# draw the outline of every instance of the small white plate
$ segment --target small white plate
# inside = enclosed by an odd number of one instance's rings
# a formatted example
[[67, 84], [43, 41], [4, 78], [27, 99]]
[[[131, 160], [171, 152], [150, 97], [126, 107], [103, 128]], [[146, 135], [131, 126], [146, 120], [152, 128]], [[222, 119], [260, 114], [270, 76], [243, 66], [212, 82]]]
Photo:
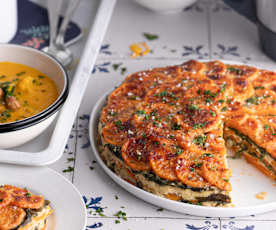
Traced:
[[[122, 179], [110, 170], [105, 164], [101, 158], [98, 151], [95, 140], [97, 133], [98, 121], [102, 107], [106, 104], [107, 93], [95, 105], [90, 116], [89, 129], [90, 142], [97, 161], [108, 175], [117, 183], [129, 192], [145, 201], [170, 210], [192, 215], [214, 217], [230, 217], [245, 216], [262, 213], [274, 210], [276, 210], [276, 188], [273, 181], [269, 179], [248, 163], [243, 159], [238, 159], [234, 160], [228, 159], [229, 165], [232, 171], [231, 183], [233, 188], [232, 197], [234, 207], [225, 208], [221, 207], [207, 207], [183, 203], [163, 198], [143, 190], [129, 183]], [[261, 192], [266, 192], [268, 196], [263, 200], [256, 199], [256, 194]]]
[[50, 204], [54, 211], [52, 215], [49, 218], [47, 230], [85, 230], [87, 218], [86, 213], [86, 208], [81, 195], [72, 183], [52, 169], [45, 167], [31, 167], [11, 165], [0, 164], [0, 184], [8, 184], [29, 189], [34, 194], [42, 195], [51, 202]]

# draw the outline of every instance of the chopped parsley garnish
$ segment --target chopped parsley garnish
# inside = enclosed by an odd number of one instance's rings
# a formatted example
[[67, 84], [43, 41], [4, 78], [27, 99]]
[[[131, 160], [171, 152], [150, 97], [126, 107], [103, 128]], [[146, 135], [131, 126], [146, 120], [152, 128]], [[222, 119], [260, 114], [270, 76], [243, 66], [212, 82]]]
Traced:
[[127, 68], [126, 67], [122, 67], [121, 70], [121, 75], [124, 75], [127, 70]]
[[44, 76], [40, 75], [38, 75], [38, 78], [42, 79], [45, 78]]
[[171, 127], [173, 130], [180, 130], [181, 128], [181, 126], [179, 124], [175, 123], [173, 123]]
[[268, 129], [273, 133], [271, 134], [275, 136], [276, 134], [273, 127], [266, 124], [265, 123], [264, 128], [265, 130], [269, 130]]
[[228, 108], [226, 106], [222, 108], [221, 111], [224, 112], [228, 110]]
[[174, 137], [174, 135], [169, 135], [168, 138], [173, 139]]
[[112, 66], [115, 71], [120, 67], [118, 66], [122, 65], [122, 63], [118, 63], [117, 65], [116, 63], [112, 65]]
[[119, 120], [118, 120], [114, 122], [117, 127], [122, 130], [123, 128], [122, 122]]
[[208, 104], [212, 103], [212, 100], [209, 98], [208, 97], [205, 101], [207, 105]]
[[198, 110], [198, 106], [194, 104], [189, 104], [188, 107], [188, 109], [193, 111]]
[[203, 156], [203, 157], [207, 156], [205, 157], [213, 157], [215, 155], [208, 153], [204, 153]]
[[115, 214], [113, 215], [116, 216], [119, 220], [121, 218], [126, 221], [127, 220], [126, 213], [120, 210], [121, 211], [119, 211]]
[[154, 40], [158, 39], [160, 37], [158, 35], [149, 33], [143, 33], [143, 34], [146, 39], [151, 41]]
[[193, 129], [202, 128], [206, 125], [206, 122], [204, 122], [202, 123], [194, 124], [193, 127]]
[[232, 99], [227, 99], [227, 102], [228, 104], [232, 102]]
[[216, 117], [216, 113], [215, 112], [210, 110], [210, 112], [211, 116]]
[[201, 92], [200, 88], [198, 91], [197, 89], [197, 94], [200, 94]]
[[154, 141], [153, 143], [155, 146], [159, 146], [159, 142], [158, 141]]
[[137, 98], [137, 96], [133, 95], [128, 98], [131, 100], [136, 100]]
[[259, 97], [255, 96], [253, 96], [249, 98], [246, 100], [247, 105], [248, 104], [253, 104], [258, 105], [259, 103]]
[[31, 197], [33, 195], [29, 192], [27, 192], [26, 195], [26, 197]]
[[67, 158], [67, 162], [70, 162], [75, 161], [75, 158], [73, 157], [69, 158]]
[[163, 91], [161, 92], [160, 92], [158, 96], [163, 97], [164, 97], [169, 95], [168, 91]]
[[226, 88], [226, 83], [222, 84], [221, 87], [220, 92], [224, 92]]
[[150, 116], [149, 114], [145, 114], [144, 118], [145, 120], [149, 120]]
[[96, 212], [99, 216], [104, 217], [105, 215], [103, 213], [103, 209], [99, 207], [96, 209]]
[[9, 110], [7, 110], [3, 111], [0, 115], [0, 117], [4, 117], [7, 118], [11, 117], [10, 112]]
[[259, 89], [265, 89], [265, 87], [263, 86], [257, 86], [253, 88], [256, 90]]
[[232, 67], [231, 66], [227, 68], [228, 71], [232, 73], [234, 73], [238, 75], [241, 75], [243, 72], [241, 69]]
[[207, 95], [213, 98], [215, 98], [217, 95], [217, 93], [213, 93], [209, 90], [205, 90], [204, 93], [204, 95]]
[[138, 115], [145, 115], [146, 114], [144, 110], [137, 110], [136, 113]]
[[179, 146], [176, 146], [176, 154], [179, 155], [185, 151]]
[[272, 135], [276, 135], [275, 131], [274, 133], [274, 129], [271, 125], [270, 128], [270, 129], [272, 133]]
[[[160, 97], [164, 98], [162, 97], [170, 97], [174, 99], [174, 100], [178, 100], [178, 96], [177, 98], [176, 95], [167, 91], [168, 90], [165, 90], [157, 94], [154, 94], [154, 96]], [[164, 102], [167, 102], [166, 99], [163, 99]]]
[[23, 71], [18, 73], [17, 72], [16, 76], [20, 76], [25, 74], [26, 72]]
[[206, 142], [207, 138], [207, 136], [205, 135], [199, 135], [195, 137], [194, 136], [193, 143], [201, 146], [204, 146]]
[[222, 103], [226, 102], [224, 101], [226, 100], [221, 99], [217, 102]]
[[62, 172], [65, 173], [74, 171], [74, 168], [70, 166], [68, 166], [68, 168], [63, 170]]
[[202, 163], [195, 163], [194, 166], [194, 168], [200, 168], [202, 165]]

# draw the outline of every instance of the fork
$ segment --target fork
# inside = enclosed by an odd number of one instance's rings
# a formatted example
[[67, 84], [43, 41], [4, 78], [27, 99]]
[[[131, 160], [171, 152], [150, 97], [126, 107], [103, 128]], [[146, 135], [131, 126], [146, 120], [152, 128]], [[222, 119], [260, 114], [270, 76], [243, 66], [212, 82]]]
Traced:
[[[64, 40], [65, 33], [68, 25], [72, 17], [75, 10], [79, 4], [81, 0], [73, 0], [69, 1], [64, 18], [63, 19], [61, 26], [57, 35], [57, 31], [56, 26], [57, 26], [58, 18], [55, 17], [56, 15], [51, 14], [50, 11], [54, 11], [51, 7], [54, 1], [52, 0], [48, 0], [48, 3], [51, 2], [48, 6], [49, 14], [50, 28], [53, 27], [54, 29], [50, 31], [50, 42], [49, 47], [46, 47], [42, 50], [53, 56], [58, 60], [59, 60], [64, 67], [68, 66], [72, 63], [73, 59], [73, 55], [71, 51], [67, 48], [65, 47]], [[58, 13], [60, 10], [60, 6], [62, 2], [62, 0], [58, 0], [58, 4], [60, 4], [59, 6], [55, 5], [55, 11], [56, 13], [59, 8]]]

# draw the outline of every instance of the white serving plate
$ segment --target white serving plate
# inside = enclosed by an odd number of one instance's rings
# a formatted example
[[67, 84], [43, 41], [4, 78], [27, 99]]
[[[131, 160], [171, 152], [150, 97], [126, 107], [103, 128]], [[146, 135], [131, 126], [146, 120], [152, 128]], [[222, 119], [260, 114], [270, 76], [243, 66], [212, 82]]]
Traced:
[[33, 193], [38, 195], [42, 195], [51, 202], [50, 204], [54, 211], [53, 213], [49, 218], [47, 230], [85, 230], [87, 218], [86, 213], [86, 208], [81, 195], [72, 183], [52, 169], [45, 167], [31, 167], [11, 165], [0, 164], [0, 184], [8, 184], [20, 187], [25, 187]]
[[[276, 210], [276, 191], [275, 182], [269, 179], [251, 165], [247, 163], [244, 159], [228, 159], [229, 165], [232, 171], [231, 183], [233, 188], [232, 195], [232, 199], [234, 207], [225, 208], [223, 207], [206, 207], [183, 203], [159, 197], [141, 189], [127, 182], [118, 176], [108, 168], [100, 157], [96, 144], [95, 138], [97, 134], [98, 121], [101, 110], [106, 103], [106, 98], [110, 92], [101, 98], [95, 105], [91, 113], [89, 125], [89, 133], [92, 149], [97, 160], [97, 161], [107, 174], [117, 183], [129, 192], [145, 201], [163, 208], [182, 213], [199, 216], [210, 217], [230, 217], [245, 216], [267, 212], [274, 210]], [[263, 200], [256, 199], [256, 194], [261, 192], [267, 192], [267, 197]], [[226, 63], [239, 64], [244, 64], [242, 63], [227, 61], [223, 61]]]
[[[40, 148], [33, 150], [32, 146], [34, 142], [38, 142], [38, 138], [31, 143], [15, 149], [5, 150], [0, 150], [0, 162], [13, 164], [30, 165], [36, 166], [41, 165], [48, 165], [58, 160], [62, 155], [75, 119], [79, 107], [92, 71], [95, 62], [110, 19], [111, 17], [116, 0], [101, 0], [93, 23], [79, 64], [69, 90], [69, 94], [66, 101], [63, 106], [56, 121], [55, 127], [51, 126], [53, 131], [42, 135], [43, 139], [39, 139], [39, 144]], [[45, 139], [50, 141], [45, 144]]]

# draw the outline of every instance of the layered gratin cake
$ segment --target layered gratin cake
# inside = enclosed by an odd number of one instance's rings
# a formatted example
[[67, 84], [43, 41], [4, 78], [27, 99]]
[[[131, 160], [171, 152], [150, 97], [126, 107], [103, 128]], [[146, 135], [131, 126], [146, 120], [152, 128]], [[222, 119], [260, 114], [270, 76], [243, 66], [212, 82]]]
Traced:
[[35, 195], [31, 193], [26, 189], [20, 188], [14, 186], [8, 185], [0, 186], [0, 230], [45, 230], [47, 225], [47, 219], [53, 211], [49, 204], [50, 202], [39, 195]]
[[231, 65], [216, 61], [202, 63], [192, 60], [180, 65], [152, 69], [135, 73], [127, 77], [124, 82], [109, 95], [106, 106], [102, 109], [98, 127], [99, 138], [98, 143], [101, 156], [109, 168], [125, 180], [147, 191], [162, 197], [187, 203], [210, 206], [225, 206], [231, 202], [230, 192], [232, 187], [229, 181], [231, 172], [227, 165], [226, 154], [226, 145], [274, 180], [276, 179], [276, 116], [276, 73], [258, 69], [254, 67], [242, 65]]

